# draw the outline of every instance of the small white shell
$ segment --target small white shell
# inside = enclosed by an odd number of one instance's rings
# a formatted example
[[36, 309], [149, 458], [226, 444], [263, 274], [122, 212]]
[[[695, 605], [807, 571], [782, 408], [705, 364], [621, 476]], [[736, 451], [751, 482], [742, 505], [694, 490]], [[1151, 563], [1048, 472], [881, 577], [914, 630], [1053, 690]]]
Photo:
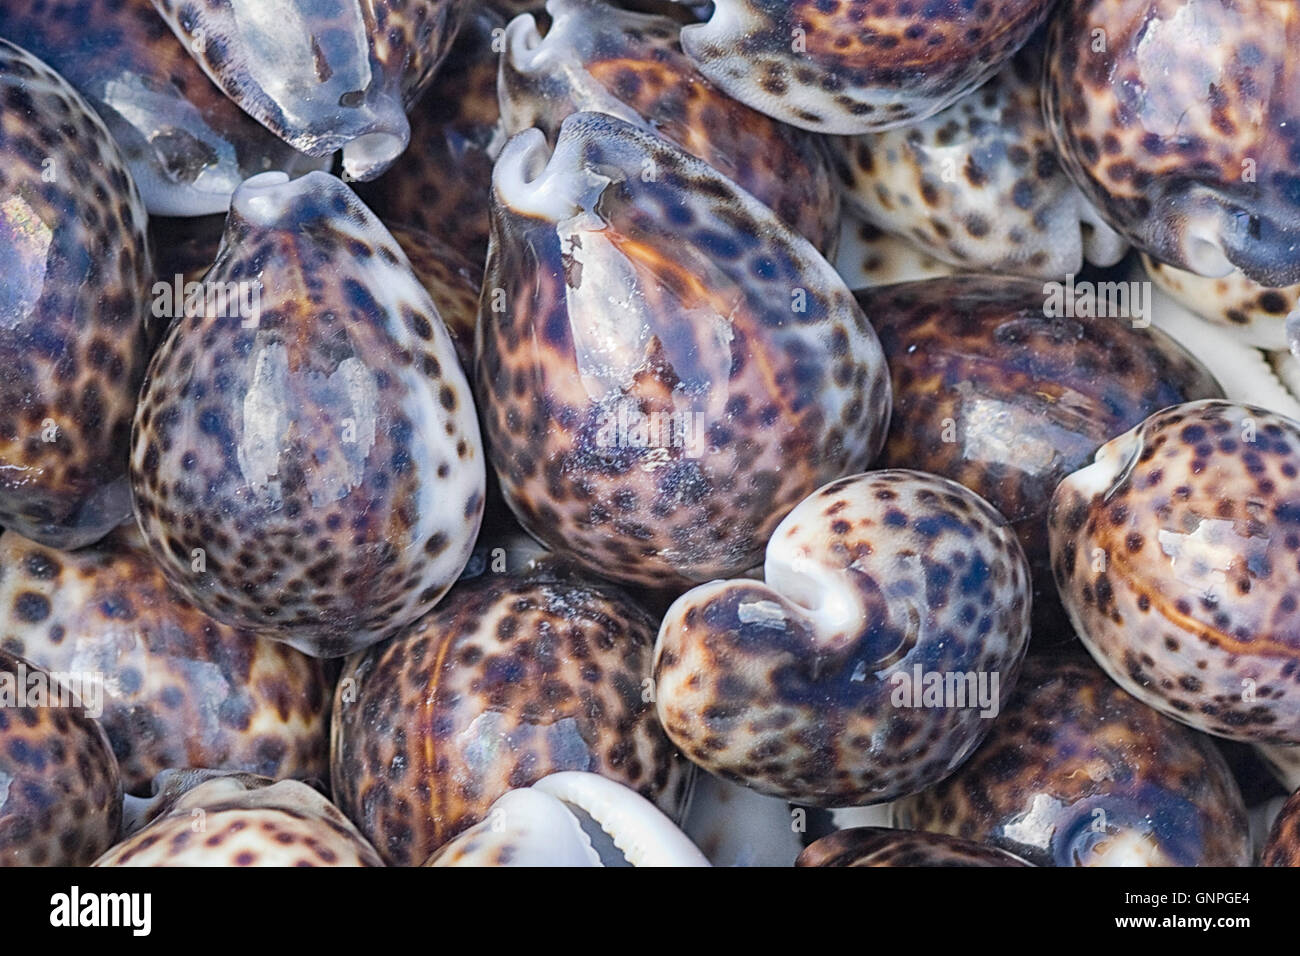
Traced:
[[[440, 849], [425, 866], [598, 867], [621, 862], [634, 866], [671, 867], [710, 866], [706, 858], [666, 816], [634, 791], [599, 775], [571, 770], [548, 775], [529, 788], [512, 790], [494, 802], [485, 819]], [[612, 843], [613, 849], [598, 851], [581, 821], [588, 817]]]

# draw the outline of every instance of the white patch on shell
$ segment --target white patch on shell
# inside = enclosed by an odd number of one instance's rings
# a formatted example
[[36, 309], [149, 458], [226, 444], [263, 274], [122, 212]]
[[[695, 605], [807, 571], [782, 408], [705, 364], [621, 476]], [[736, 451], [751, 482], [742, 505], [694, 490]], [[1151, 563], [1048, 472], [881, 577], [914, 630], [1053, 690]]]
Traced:
[[1105, 494], [1122, 480], [1121, 476], [1134, 465], [1142, 449], [1142, 426], [1140, 425], [1102, 445], [1096, 453], [1092, 463], [1067, 476], [1060, 484], [1064, 488], [1068, 488], [1090, 499]]
[[545, 777], [530, 788], [511, 790], [494, 802], [484, 819], [437, 852], [429, 866], [597, 867], [606, 865], [582, 825], [583, 816], [591, 819], [611, 840], [624, 861], [634, 866], [709, 866], [708, 861], [681, 831], [655, 807], [632, 790], [596, 774], [564, 770]]
[[528, 129], [511, 138], [503, 149], [493, 171], [493, 185], [498, 201], [518, 214], [540, 218], [562, 225], [581, 217], [594, 230], [600, 228], [599, 220], [582, 210], [592, 206], [599, 195], [612, 182], [610, 178], [583, 165], [572, 140], [561, 140], [553, 156], [540, 129]]
[[508, 791], [493, 803], [484, 820], [462, 833], [438, 852], [427, 864], [433, 867], [601, 867], [600, 858], [576, 818], [560, 800], [534, 787]]
[[564, 771], [547, 776], [534, 784], [534, 788], [586, 812], [612, 839], [615, 845], [633, 866], [708, 867], [708, 861], [681, 831], [657, 808], [634, 791], [606, 778], [590, 773]]
[[254, 368], [243, 404], [243, 436], [237, 450], [237, 457], [242, 473], [250, 488], [266, 497], [269, 502], [277, 506], [282, 499], [278, 478], [280, 455], [286, 441], [289, 422], [283, 398], [287, 389], [288, 360], [286, 347], [278, 342], [258, 350], [254, 362]]

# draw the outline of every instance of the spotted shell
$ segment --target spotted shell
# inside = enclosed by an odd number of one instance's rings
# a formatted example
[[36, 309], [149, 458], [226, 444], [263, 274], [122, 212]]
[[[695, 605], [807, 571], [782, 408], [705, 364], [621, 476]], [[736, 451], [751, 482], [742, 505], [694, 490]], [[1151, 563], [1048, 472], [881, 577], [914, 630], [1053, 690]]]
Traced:
[[1251, 406], [1221, 401], [1201, 401], [1166, 409], [1100, 449], [1093, 464], [1064, 479], [1053, 496], [1050, 515], [1051, 557], [1061, 595], [1082, 640], [1106, 672], [1137, 698], [1175, 719], [1207, 732], [1235, 739], [1277, 743], [1300, 742], [1300, 423]]
[[849, 204], [878, 227], [909, 239], [929, 254], [967, 270], [1053, 279], [1081, 271], [1086, 260], [1106, 267], [1120, 261], [1128, 246], [1104, 221], [1060, 167], [1042, 112], [1040, 91], [1043, 68], [1041, 47], [1033, 43], [1014, 57], [989, 83], [929, 119], [902, 128], [833, 141]]
[[159, 13], [206, 74], [245, 111], [298, 150], [313, 156], [326, 156], [342, 148], [344, 171], [361, 181], [379, 175], [405, 149], [411, 132], [404, 111], [428, 85], [471, 5], [471, 0], [344, 0], [325, 4], [296, 0], [152, 0]]
[[122, 813], [122, 790], [116, 761], [103, 730], [81, 704], [71, 683], [58, 685], [48, 672], [0, 648], [0, 866], [86, 866], [117, 839]]
[[890, 407], [888, 379], [874, 332], [838, 276], [807, 242], [718, 172], [665, 140], [609, 115], [581, 112], [566, 119], [550, 156], [541, 130], [524, 132], [510, 141], [494, 170], [494, 231], [481, 305], [476, 380], [489, 448], [505, 496], [524, 528], [553, 548], [616, 580], [662, 588], [743, 572], [760, 563], [763, 545], [782, 514], [828, 479], [866, 466], [881, 447]]
[[621, 10], [599, 0], [549, 0], [546, 7], [552, 23], [543, 38], [532, 15], [516, 18], [506, 29], [499, 81], [503, 130], [509, 135], [537, 126], [553, 141], [564, 117], [585, 110], [608, 113], [653, 131], [705, 161], [775, 211], [779, 217], [827, 255], [838, 238], [841, 200], [827, 152], [818, 138], [769, 118], [722, 93], [698, 72], [679, 44], [680, 25], [669, 18]]
[[1134, 700], [1086, 660], [1029, 657], [1014, 694], [984, 744], [959, 771], [937, 786], [894, 803], [894, 823], [900, 827], [943, 833], [1002, 848], [1038, 866], [1248, 866], [1251, 852], [1245, 808], [1238, 787], [1210, 739], [1187, 729]]
[[412, 269], [434, 304], [450, 335], [463, 369], [472, 370], [475, 333], [482, 282], [482, 265], [475, 263], [455, 248], [416, 227], [393, 224], [388, 229], [407, 257]]
[[129, 513], [125, 460], [131, 418], [147, 360], [146, 301], [150, 270], [145, 211], [122, 157], [102, 122], [76, 91], [46, 65], [16, 45], [0, 39], [0, 93], [5, 103], [0, 125], [0, 351], [0, 525], [55, 547], [73, 548], [98, 540]]
[[681, 44], [707, 77], [736, 99], [792, 125], [822, 132], [852, 134], [892, 128], [921, 120], [942, 110], [987, 80], [1028, 40], [1053, 5], [1053, 0], [936, 0], [920, 4], [911, 0], [717, 0], [710, 20], [683, 28]]
[[278, 781], [249, 775], [208, 778], [173, 800], [168, 811], [111, 849], [93, 864], [98, 867], [248, 867], [383, 866], [383, 862], [364, 838], [333, 804], [307, 785], [297, 781]]
[[1268, 867], [1300, 867], [1300, 791], [1296, 791], [1284, 805], [1274, 822], [1261, 856], [1261, 865]]
[[322, 664], [287, 647], [217, 623], [172, 591], [132, 525], [116, 530], [98, 544], [65, 555], [7, 532], [0, 536], [0, 644], [51, 671], [100, 674], [103, 692], [101, 723], [113, 748], [127, 792], [143, 792], [156, 774], [165, 769], [191, 767], [240, 769], [277, 777], [324, 777], [327, 770], [329, 689]]
[[334, 704], [331, 769], [335, 800], [392, 865], [422, 864], [435, 849], [484, 818], [493, 802], [508, 790], [529, 785], [556, 770], [592, 771], [633, 788], [675, 819], [683, 814], [691, 776], [689, 766], [677, 756], [655, 720], [650, 665], [655, 621], [617, 589], [559, 575], [547, 567], [533, 573], [484, 576], [458, 585], [433, 613], [396, 638], [350, 659], [341, 676]]
[[1300, 283], [1300, 180], [1296, 173], [1300, 150], [1293, 131], [1300, 112], [1300, 69], [1292, 53], [1300, 43], [1300, 23], [1291, 0], [1068, 0], [1054, 20], [1045, 89], [1047, 114], [1067, 171], [1117, 231], [1158, 260], [1209, 277], [1225, 276], [1235, 267], [1257, 283], [1277, 287]]
[[240, 284], [259, 295], [249, 316], [210, 295], [200, 309], [177, 318], [151, 364], [133, 431], [132, 482], [137, 516], [146, 541], [170, 582], [200, 609], [231, 626], [248, 628], [315, 656], [340, 656], [387, 637], [428, 611], [458, 577], [474, 545], [484, 501], [483, 453], [469, 389], [443, 322], [394, 240], [342, 182], [315, 171], [291, 182], [276, 173], [248, 180], [236, 193], [220, 253], [205, 281], [208, 290]]
[[[818, 490], [784, 518], [768, 546], [763, 581], [716, 581], [691, 590], [676, 601], [662, 621], [655, 653], [657, 708], [666, 733], [688, 758], [712, 773], [799, 804], [841, 806], [882, 802], [927, 786], [950, 774], [979, 745], [1011, 690], [1029, 635], [1030, 598], [1028, 569], [1021, 547], [1001, 516], [973, 493], [940, 477], [893, 469], [840, 479]], [[933, 676], [954, 686], [952, 697], [925, 697]]]
[[988, 500], [1012, 524], [1033, 571], [1036, 644], [1072, 636], [1059, 604], [1044, 531], [1051, 496], [1060, 480], [1088, 463], [1101, 445], [1169, 405], [1195, 399], [1223, 397], [1221, 388], [1199, 363], [1162, 333], [1122, 319], [1047, 314], [1045, 289], [1040, 282], [1011, 278], [966, 276], [858, 292], [859, 303], [874, 322], [889, 361], [895, 406], [889, 436], [880, 460], [882, 467], [914, 467], [955, 480]]
[[503, 142], [498, 139], [499, 111], [497, 87], [499, 53], [493, 31], [504, 30], [505, 20], [485, 8], [470, 16], [427, 91], [410, 110], [410, 145], [383, 175], [370, 182], [357, 184], [358, 194], [389, 224], [403, 223], [420, 229], [460, 251], [481, 269], [486, 256], [490, 229], [489, 203], [493, 161]]
[[0, 4], [0, 34], [42, 58], [85, 97], [110, 130], [150, 215], [189, 216], [226, 212], [233, 191], [244, 178], [275, 168], [297, 174], [326, 165], [326, 160], [301, 155], [243, 111], [203, 74], [148, 0], [21, 0]]
[[1030, 865], [1017, 856], [997, 848], [942, 834], [873, 827], [861, 827], [837, 831], [810, 844], [799, 856], [795, 865], [799, 867], [1022, 867]]
[[1180, 304], [1206, 320], [1230, 329], [1246, 344], [1269, 350], [1279, 350], [1288, 348], [1285, 325], [1288, 314], [1300, 308], [1300, 284], [1279, 288], [1269, 288], [1252, 281], [1239, 271], [1217, 278], [1205, 278], [1156, 261], [1144, 254], [1141, 262], [1149, 278]]

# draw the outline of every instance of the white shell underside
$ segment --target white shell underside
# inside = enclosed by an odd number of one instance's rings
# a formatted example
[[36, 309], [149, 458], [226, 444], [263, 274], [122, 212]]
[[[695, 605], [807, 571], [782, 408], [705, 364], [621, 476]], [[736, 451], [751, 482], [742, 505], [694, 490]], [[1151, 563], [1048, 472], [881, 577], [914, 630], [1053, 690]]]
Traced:
[[[446, 846], [431, 864], [435, 866], [596, 867], [619, 864], [652, 867], [706, 867], [711, 865], [697, 847], [658, 809], [634, 791], [599, 775], [576, 771], [564, 771], [547, 776], [529, 788], [510, 791], [495, 802], [484, 820]], [[600, 850], [582, 823], [589, 820], [600, 833]]]

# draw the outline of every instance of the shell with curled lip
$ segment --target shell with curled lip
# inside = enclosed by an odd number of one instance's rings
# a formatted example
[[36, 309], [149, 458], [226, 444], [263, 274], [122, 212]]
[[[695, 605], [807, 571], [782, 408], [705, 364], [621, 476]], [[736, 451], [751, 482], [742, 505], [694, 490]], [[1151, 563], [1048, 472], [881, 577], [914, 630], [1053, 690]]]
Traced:
[[1037, 866], [1247, 866], [1252, 856], [1247, 817], [1241, 794], [1222, 756], [1209, 739], [1167, 719], [1129, 696], [1086, 659], [1047, 660], [1031, 656], [1026, 662], [1015, 692], [984, 743], [964, 766], [942, 783], [893, 804], [895, 826], [951, 835], [1004, 849]]
[[880, 449], [890, 411], [889, 383], [875, 334], [838, 276], [808, 242], [710, 166], [653, 134], [606, 114], [577, 113], [564, 121], [552, 155], [539, 129], [512, 138], [494, 170], [493, 240], [481, 303], [476, 381], [492, 460], [507, 500], [526, 530], [603, 576], [660, 588], [743, 572], [756, 565], [779, 517], [827, 479], [865, 467]]
[[917, 468], [955, 480], [985, 498], [1007, 518], [1025, 550], [1033, 572], [1035, 645], [1071, 638], [1052, 574], [1045, 529], [1050, 500], [1058, 482], [1089, 462], [1100, 446], [1166, 406], [1189, 400], [1224, 397], [1222, 389], [1201, 364], [1161, 332], [1113, 317], [1046, 316], [1043, 283], [1024, 279], [988, 276], [961, 276], [859, 291], [858, 299], [876, 327], [889, 362], [894, 389], [894, 413], [880, 466]]
[[1082, 270], [1085, 261], [1110, 266], [1123, 257], [1128, 245], [1105, 222], [1061, 168], [1042, 114], [1040, 90], [1043, 71], [1042, 45], [1032, 42], [983, 87], [932, 117], [899, 129], [833, 141], [847, 188], [845, 201], [875, 225], [909, 239], [937, 258], [968, 270], [1054, 279]]
[[1300, 689], [1295, 674], [1300, 651], [1300, 422], [1246, 404], [1209, 400], [1166, 408], [1100, 449], [1093, 463], [1062, 480], [1052, 499], [1049, 529], [1052, 564], [1061, 595], [1082, 640], [1106, 672], [1136, 698], [1178, 721], [1219, 736], [1266, 743], [1300, 744]]
[[1296, 171], [1300, 151], [1293, 129], [1300, 112], [1300, 67], [1293, 53], [1300, 41], [1300, 21], [1290, 0], [1066, 0], [1054, 21], [1045, 89], [1047, 114], [1067, 171], [1115, 229], [1158, 260], [1210, 277], [1226, 276], [1235, 267], [1256, 282], [1275, 287], [1300, 283], [1300, 179]]
[[297, 149], [312, 156], [325, 156], [342, 148], [344, 172], [355, 179], [366, 180], [381, 174], [406, 147], [411, 133], [405, 113], [433, 77], [470, 6], [470, 0], [338, 0], [329, 4], [302, 0], [153, 0], [154, 6], [208, 76], [253, 117]]
[[967, 0], [817, 0], [717, 0], [709, 21], [682, 29], [682, 46], [708, 78], [738, 100], [783, 121], [807, 129], [839, 134], [853, 134], [896, 127], [932, 116], [984, 82], [1025, 43], [1047, 16], [1055, 0], [983, 0], [977, 5]]
[[[687, 757], [714, 774], [794, 802], [818, 806], [849, 806], [883, 802], [933, 784], [953, 771], [979, 745], [1013, 687], [1029, 636], [1029, 572], [1021, 547], [1001, 516], [974, 493], [941, 477], [892, 469], [840, 479], [813, 493], [784, 519], [768, 544], [763, 582], [740, 579], [700, 585], [677, 600], [663, 619], [655, 652], [656, 703], [663, 728]], [[933, 697], [934, 676], [962, 675], [950, 697]]]
[[327, 769], [329, 688], [323, 664], [286, 647], [225, 626], [207, 616], [170, 589], [134, 527], [126, 524], [95, 545], [64, 554], [6, 532], [0, 536], [0, 644], [52, 671], [96, 673], [102, 677], [101, 723], [116, 755], [126, 791], [140, 793], [161, 770], [186, 767], [235, 768], [280, 777], [323, 777]]
[[123, 158], [105, 126], [82, 97], [47, 65], [13, 43], [0, 39], [0, 93], [6, 106], [0, 116], [0, 525], [57, 548], [74, 548], [96, 541], [130, 513], [124, 473], [130, 422], [148, 355], [147, 302], [151, 269], [146, 232], [146, 213]]
[[150, 215], [189, 216], [226, 212], [233, 190], [248, 176], [278, 168], [295, 174], [324, 166], [327, 160], [302, 155], [251, 118], [208, 79], [147, 0], [53, 0], [43, 3], [14, 0], [0, 4], [0, 34], [44, 59], [90, 102], [114, 137]]
[[489, 205], [493, 160], [500, 147], [497, 84], [499, 54], [494, 31], [504, 30], [505, 20], [486, 7], [470, 16], [424, 95], [410, 108], [410, 145], [388, 170], [372, 181], [357, 184], [357, 193], [388, 224], [405, 224], [437, 238], [464, 254], [480, 269], [486, 257], [490, 227]]
[[[152, 362], [132, 433], [132, 484], [136, 514], [146, 541], [172, 585], [216, 619], [289, 644], [313, 656], [340, 656], [387, 637], [428, 611], [454, 582], [469, 558], [484, 505], [485, 475], [478, 425], [466, 381], [445, 326], [396, 242], [340, 180], [315, 171], [295, 181], [273, 173], [249, 179], [237, 190], [218, 257], [206, 278], [203, 306], [176, 318]], [[213, 291], [238, 291], [223, 302]]]
[[816, 137], [775, 121], [726, 96], [701, 75], [679, 47], [680, 25], [667, 18], [620, 10], [598, 0], [549, 0], [546, 7], [552, 21], [543, 38], [533, 16], [520, 16], [506, 28], [500, 74], [500, 96], [503, 130], [508, 136], [533, 127], [541, 128], [552, 142], [564, 117], [585, 110], [609, 113], [658, 133], [705, 161], [767, 205], [822, 252], [830, 251], [838, 238], [840, 195], [825, 151]]

